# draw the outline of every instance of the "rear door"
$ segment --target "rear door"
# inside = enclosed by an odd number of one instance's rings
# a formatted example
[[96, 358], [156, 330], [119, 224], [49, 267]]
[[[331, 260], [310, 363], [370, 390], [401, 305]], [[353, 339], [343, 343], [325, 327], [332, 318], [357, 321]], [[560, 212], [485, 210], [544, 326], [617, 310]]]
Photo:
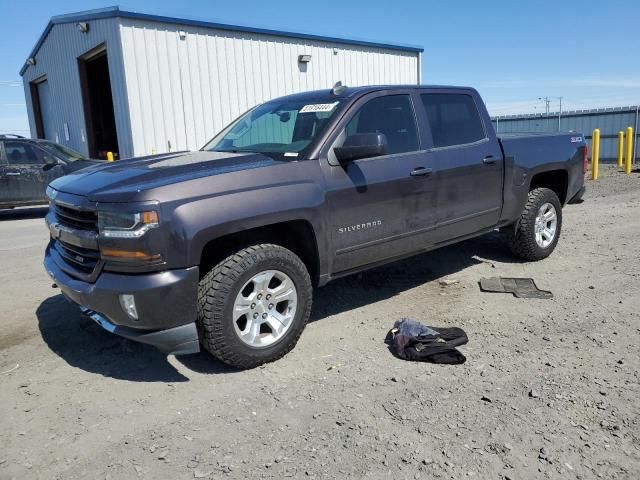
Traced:
[[[347, 271], [422, 249], [429, 242], [424, 238], [435, 225], [435, 186], [429, 175], [423, 175], [430, 167], [426, 153], [421, 146], [412, 96], [409, 91], [402, 90], [371, 93], [365, 96], [354, 104], [338, 126], [334, 139], [327, 142], [327, 159], [321, 161], [327, 180], [327, 201], [330, 207], [330, 240], [333, 246], [333, 272]], [[361, 133], [384, 133], [388, 143], [388, 155], [360, 159], [340, 165], [333, 154], [333, 148], [341, 146], [347, 136]]]
[[425, 124], [427, 131], [424, 136], [430, 139], [429, 155], [437, 173], [437, 228], [435, 239], [437, 243], [443, 242], [474, 233], [495, 226], [498, 222], [502, 203], [503, 181], [503, 161], [501, 149], [492, 129], [478, 107], [479, 99], [474, 91], [469, 90], [445, 91], [445, 90], [422, 91], [419, 95], [427, 120]]

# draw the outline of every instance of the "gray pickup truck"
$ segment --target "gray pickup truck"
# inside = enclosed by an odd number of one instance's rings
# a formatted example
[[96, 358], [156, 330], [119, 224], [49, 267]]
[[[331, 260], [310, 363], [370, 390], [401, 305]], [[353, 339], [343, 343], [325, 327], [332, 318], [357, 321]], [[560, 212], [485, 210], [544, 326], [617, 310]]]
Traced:
[[580, 133], [497, 137], [481, 98], [472, 88], [397, 86], [338, 88], [290, 95], [257, 106], [230, 124], [200, 151], [162, 154], [84, 169], [53, 181], [47, 191], [51, 204], [46, 220], [51, 236], [43, 266], [66, 297], [107, 330], [127, 338], [157, 346], [166, 353], [183, 354], [198, 352], [201, 345], [216, 357], [236, 367], [249, 368], [278, 359], [294, 347], [310, 315], [313, 289], [337, 278], [502, 228], [509, 229], [513, 253], [526, 260], [541, 260], [552, 253], [561, 233], [563, 205], [583, 195], [587, 147]]

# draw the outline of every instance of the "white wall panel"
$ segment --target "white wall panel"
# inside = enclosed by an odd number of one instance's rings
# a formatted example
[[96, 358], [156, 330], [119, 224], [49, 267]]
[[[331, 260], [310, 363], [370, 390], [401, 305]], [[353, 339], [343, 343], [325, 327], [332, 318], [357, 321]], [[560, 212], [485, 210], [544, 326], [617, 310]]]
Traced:
[[[43, 115], [46, 108], [49, 116], [46, 120], [47, 126], [47, 138], [68, 146], [83, 153], [88, 154], [85, 122], [77, 58], [102, 43], [106, 44], [116, 124], [121, 156], [126, 157], [133, 153], [133, 145], [131, 141], [127, 94], [124, 79], [122, 53], [117, 18], [93, 20], [89, 22], [90, 28], [88, 33], [81, 33], [75, 23], [60, 24], [54, 25], [36, 55], [36, 65], [29, 66], [24, 73], [23, 80], [32, 136], [36, 136], [35, 120], [29, 86], [29, 82], [46, 75], [50, 91], [48, 107], [43, 108]], [[64, 124], [68, 124], [69, 140], [65, 139]]]
[[[276, 97], [300, 91], [330, 88], [338, 80], [349, 86], [373, 84], [418, 84], [418, 52], [407, 51], [294, 38], [248, 32], [237, 32], [192, 26], [185, 26], [137, 19], [119, 18], [122, 43], [122, 58], [128, 96], [133, 150], [134, 155], [166, 152], [170, 143], [172, 150], [198, 149], [235, 117], [257, 104]], [[312, 60], [306, 67], [298, 63], [299, 54], [312, 54]], [[180, 29], [188, 33], [183, 41], [178, 34]]]

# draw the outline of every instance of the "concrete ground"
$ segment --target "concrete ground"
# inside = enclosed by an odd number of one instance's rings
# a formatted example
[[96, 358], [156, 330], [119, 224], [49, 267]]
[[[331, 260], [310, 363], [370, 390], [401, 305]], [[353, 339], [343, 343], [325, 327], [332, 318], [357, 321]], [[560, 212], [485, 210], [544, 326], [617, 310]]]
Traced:
[[[511, 257], [501, 237], [494, 234], [341, 280], [317, 291], [312, 318], [297, 347], [282, 360], [251, 371], [234, 371], [205, 354], [168, 358], [152, 348], [122, 340], [102, 330], [63, 300], [40, 265], [47, 238], [42, 209], [0, 212], [0, 419], [0, 478], [211, 478], [234, 479], [257, 478], [559, 478], [640, 478], [640, 173], [624, 176], [610, 167], [602, 167], [600, 181], [589, 183], [584, 203], [566, 207], [560, 245], [551, 257], [539, 263], [522, 263]], [[448, 366], [406, 362], [393, 357], [382, 340], [395, 320], [406, 315], [435, 326], [461, 326], [469, 334], [469, 344], [462, 349], [468, 359], [464, 365]], [[532, 277], [541, 288], [554, 292], [551, 300], [518, 299], [508, 294], [480, 293], [477, 283], [484, 276]], [[451, 285], [440, 285], [442, 279], [458, 280]]]

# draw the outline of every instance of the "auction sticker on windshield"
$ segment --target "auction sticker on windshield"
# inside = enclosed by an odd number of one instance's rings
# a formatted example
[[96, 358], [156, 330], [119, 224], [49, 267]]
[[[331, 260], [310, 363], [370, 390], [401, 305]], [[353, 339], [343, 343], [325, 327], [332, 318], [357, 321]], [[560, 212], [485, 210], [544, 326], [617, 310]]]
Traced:
[[333, 102], [335, 103], [321, 104], [313, 104], [305, 105], [298, 113], [308, 113], [315, 112], [313, 113], [322, 112], [331, 112], [339, 102]]

